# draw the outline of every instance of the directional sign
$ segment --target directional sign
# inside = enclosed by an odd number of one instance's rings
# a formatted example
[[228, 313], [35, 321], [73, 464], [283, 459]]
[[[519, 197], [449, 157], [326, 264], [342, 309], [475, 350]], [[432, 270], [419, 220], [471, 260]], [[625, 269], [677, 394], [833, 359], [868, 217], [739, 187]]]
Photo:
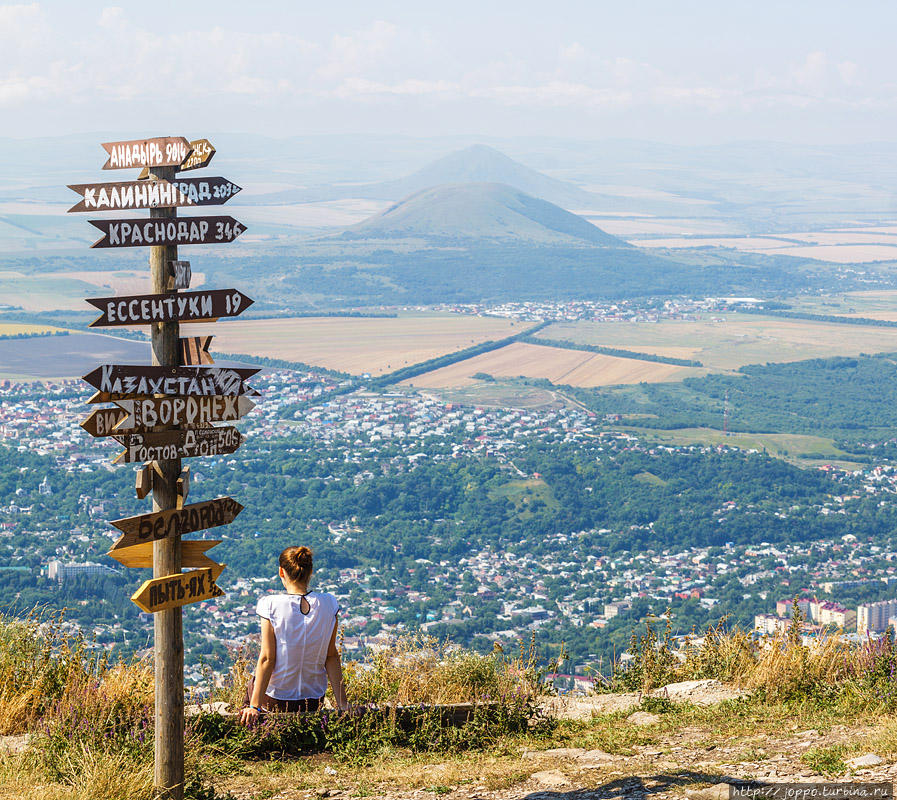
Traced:
[[186, 466], [182, 471], [176, 482], [177, 508], [182, 508], [186, 499], [189, 494], [190, 486], [190, 467]]
[[208, 139], [200, 139], [190, 141], [191, 151], [188, 157], [179, 167], [178, 172], [188, 171], [206, 167], [214, 155], [216, 150]]
[[88, 220], [105, 235], [92, 245], [93, 248], [115, 248], [143, 246], [181, 245], [227, 243], [233, 241], [247, 229], [231, 216], [201, 216], [185, 218], [155, 219], [140, 218], [117, 220]]
[[102, 437], [114, 435], [116, 431], [112, 430], [120, 423], [126, 419], [128, 415], [126, 411], [118, 408], [102, 408], [94, 410], [81, 424], [81, 427], [93, 437]]
[[[190, 142], [191, 151], [187, 158], [178, 168], [178, 172], [182, 172], [206, 167], [214, 155], [216, 151], [208, 139], [198, 139]], [[138, 180], [144, 180], [148, 178], [150, 174], [149, 168], [144, 168], [138, 177]]]
[[169, 279], [169, 290], [182, 290], [189, 289], [192, 276], [191, 266], [189, 261], [168, 261], [170, 274]]
[[114, 459], [113, 463], [131, 463], [152, 460], [170, 460], [178, 458], [204, 457], [230, 454], [236, 451], [244, 440], [238, 430], [232, 426], [218, 427], [164, 431], [149, 433], [122, 434], [115, 438], [127, 449]]
[[209, 352], [209, 348], [213, 337], [209, 336], [192, 337], [179, 339], [180, 355], [180, 361], [182, 365], [207, 365], [214, 364], [214, 360]]
[[117, 365], [101, 365], [82, 378], [99, 391], [88, 402], [106, 402], [113, 400], [133, 399], [161, 394], [168, 395], [188, 395], [205, 397], [220, 396], [236, 396], [249, 394], [251, 390], [243, 383], [261, 370], [257, 368], [191, 367], [177, 367]]
[[131, 210], [167, 207], [186, 207], [222, 205], [239, 192], [242, 188], [222, 177], [203, 178], [181, 178], [171, 182], [164, 180], [135, 181], [68, 185], [71, 189], [84, 198], [68, 212]]
[[187, 505], [180, 509], [171, 509], [117, 520], [110, 523], [124, 533], [114, 544], [111, 549], [116, 551], [142, 543], [178, 535], [184, 535], [198, 531], [220, 526], [230, 524], [243, 509], [241, 504], [229, 497], [221, 497], [213, 500]]
[[208, 426], [215, 422], [229, 422], [239, 420], [255, 407], [255, 403], [245, 396], [225, 396], [191, 397], [178, 397], [152, 398], [118, 401], [122, 416], [113, 434], [145, 432], [161, 425], [168, 426]]
[[165, 137], [159, 138], [103, 143], [102, 147], [110, 155], [102, 169], [149, 168], [172, 166], [180, 166], [190, 154], [191, 144], [183, 137]]
[[194, 205], [174, 184], [164, 180], [152, 180], [89, 184], [68, 185], [70, 189], [82, 196], [82, 200], [67, 211], [69, 213], [95, 211], [127, 210]]
[[[220, 543], [222, 540], [182, 540], [182, 566], [186, 568], [200, 567], [219, 570], [223, 567], [204, 553]], [[124, 549], [111, 551], [107, 554], [127, 568], [151, 568], [153, 564], [153, 543], [150, 541]], [[218, 573], [212, 572], [217, 581]]]
[[87, 302], [99, 309], [103, 313], [89, 327], [129, 326], [174, 321], [190, 322], [195, 321], [209, 321], [224, 317], [238, 316], [255, 301], [233, 288], [190, 292], [94, 298], [88, 298]]
[[200, 569], [145, 581], [131, 597], [132, 601], [145, 612], [152, 613], [222, 596], [224, 592], [216, 585], [212, 569]]
[[145, 464], [136, 471], [135, 491], [138, 499], [143, 499], [152, 491], [153, 485], [153, 478], [155, 471], [154, 466], [151, 462], [150, 464]]

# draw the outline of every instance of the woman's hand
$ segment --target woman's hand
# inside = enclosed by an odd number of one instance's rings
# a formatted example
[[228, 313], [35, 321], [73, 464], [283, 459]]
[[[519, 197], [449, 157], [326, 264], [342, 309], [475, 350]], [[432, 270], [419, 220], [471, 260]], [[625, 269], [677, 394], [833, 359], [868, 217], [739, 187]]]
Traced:
[[240, 713], [240, 720], [241, 724], [246, 725], [257, 721], [260, 715], [259, 711], [256, 707], [248, 706], [242, 709]]

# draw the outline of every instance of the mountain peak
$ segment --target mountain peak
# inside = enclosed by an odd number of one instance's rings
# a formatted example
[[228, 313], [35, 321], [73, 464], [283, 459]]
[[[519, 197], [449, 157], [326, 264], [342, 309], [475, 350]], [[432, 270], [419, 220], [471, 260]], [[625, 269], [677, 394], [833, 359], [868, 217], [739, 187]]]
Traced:
[[606, 233], [586, 220], [551, 203], [499, 182], [469, 182], [445, 184], [420, 190], [382, 212], [352, 227], [344, 234], [344, 238], [411, 238], [465, 240], [477, 239], [510, 240], [583, 246], [628, 247], [626, 243]]

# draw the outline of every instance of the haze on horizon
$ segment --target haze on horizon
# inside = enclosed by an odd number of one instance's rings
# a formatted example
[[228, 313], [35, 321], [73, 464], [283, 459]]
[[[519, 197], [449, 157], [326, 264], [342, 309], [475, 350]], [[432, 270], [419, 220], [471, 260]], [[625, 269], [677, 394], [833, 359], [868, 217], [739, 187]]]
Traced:
[[846, 144], [887, 139], [897, 120], [897, 94], [891, 33], [897, 26], [897, 5], [867, 1], [848, 7], [835, 2], [725, 4], [706, 0], [630, 3], [566, 0], [549, 5], [532, 0], [460, 1], [437, 9], [405, 0], [303, 4], [156, 0], [151, 4], [43, 1], [0, 5], [0, 136], [29, 137], [91, 132], [224, 131], [286, 136], [321, 134], [556, 136], [581, 139], [637, 138], [679, 143], [712, 144], [745, 139]]

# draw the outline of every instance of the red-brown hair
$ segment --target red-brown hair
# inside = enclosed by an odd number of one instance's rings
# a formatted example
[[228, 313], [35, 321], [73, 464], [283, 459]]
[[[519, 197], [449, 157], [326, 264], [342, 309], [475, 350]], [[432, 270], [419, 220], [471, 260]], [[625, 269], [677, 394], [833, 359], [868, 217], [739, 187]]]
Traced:
[[313, 554], [310, 548], [303, 546], [292, 546], [283, 550], [279, 557], [279, 566], [284, 569], [287, 575], [294, 583], [303, 584], [307, 583], [311, 575], [313, 567]]

